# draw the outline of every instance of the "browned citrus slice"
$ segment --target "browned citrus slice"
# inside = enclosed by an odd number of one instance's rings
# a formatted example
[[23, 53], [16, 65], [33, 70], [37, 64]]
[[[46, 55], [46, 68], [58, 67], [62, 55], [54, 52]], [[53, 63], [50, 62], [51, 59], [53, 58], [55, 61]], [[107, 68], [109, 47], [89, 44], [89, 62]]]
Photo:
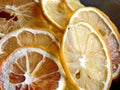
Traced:
[[34, 19], [37, 18], [39, 15], [38, 16], [40, 8], [38, 3], [33, 0], [18, 0], [20, 1], [16, 0], [1, 0], [0, 3], [0, 22], [1, 20], [0, 27], [0, 33], [5, 34], [11, 31], [24, 26], [25, 24], [30, 22], [32, 17]]
[[12, 53], [8, 56], [2, 67], [0, 71], [0, 81], [2, 85], [2, 89], [5, 90], [64, 90], [66, 84], [65, 83], [65, 79], [63, 70], [60, 64], [58, 59], [49, 53], [42, 49], [33, 47], [25, 47], [23, 48], [19, 48], [17, 49]]
[[59, 47], [59, 41], [55, 38], [54, 34], [52, 34], [49, 30], [43, 29], [36, 29], [26, 28], [22, 28], [20, 29], [19, 29], [15, 31], [10, 33], [3, 37], [0, 41], [0, 60], [1, 60], [11, 53], [14, 50], [19, 47], [28, 46], [39, 46], [39, 45], [45, 48], [51, 53], [57, 56], [59, 55], [59, 51], [58, 53]]
[[112, 78], [112, 64], [108, 47], [106, 43], [100, 33], [95, 30], [90, 24], [84, 22], [80, 22], [75, 24], [69, 25], [68, 26], [66, 30], [63, 38], [62, 43], [60, 50], [61, 61], [67, 76], [70, 81], [76, 86], [76, 90], [109, 90], [111, 84]]
[[70, 20], [70, 22], [71, 24], [79, 22], [86, 22], [90, 24], [100, 32], [103, 37], [104, 35], [104, 37], [106, 40], [109, 46], [110, 52], [111, 52], [112, 62], [113, 79], [117, 78], [120, 74], [120, 35], [116, 27], [109, 18], [108, 16], [101, 11], [95, 8], [91, 7], [84, 7], [86, 8], [82, 8], [76, 11], [75, 12], [72, 16]]
[[41, 7], [39, 3], [39, 0], [1, 0], [0, 3], [0, 37], [2, 37], [6, 34], [19, 28], [26, 26], [31, 26], [32, 28], [35, 27], [43, 28], [47, 28], [54, 32], [58, 38], [61, 38], [62, 34], [61, 30], [60, 30], [57, 28], [52, 26], [52, 24], [51, 24], [44, 18], [42, 13], [41, 11]]

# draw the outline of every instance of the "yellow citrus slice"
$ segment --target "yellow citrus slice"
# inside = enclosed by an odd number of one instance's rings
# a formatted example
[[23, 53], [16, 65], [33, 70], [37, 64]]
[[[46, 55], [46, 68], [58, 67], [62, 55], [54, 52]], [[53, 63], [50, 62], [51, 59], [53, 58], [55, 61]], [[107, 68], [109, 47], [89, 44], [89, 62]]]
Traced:
[[72, 11], [68, 8], [67, 7], [67, 6], [64, 2], [63, 0], [41, 0], [41, 4], [44, 16], [52, 23], [56, 26], [62, 30], [64, 30], [64, 28], [65, 28], [67, 23], [67, 19], [69, 15], [71, 12]]
[[84, 7], [86, 8], [82, 8], [76, 11], [75, 12], [71, 17], [70, 22], [71, 24], [79, 22], [86, 22], [90, 24], [100, 32], [101, 34], [106, 40], [109, 46], [110, 52], [112, 59], [113, 79], [117, 78], [120, 74], [120, 35], [116, 27], [109, 18], [108, 16], [98, 9], [91, 7]]
[[112, 78], [112, 67], [110, 55], [109, 50], [102, 36], [89, 24], [84, 22], [74, 24], [70, 25], [69, 24], [65, 32], [60, 50], [61, 61], [67, 76], [68, 76], [68, 79], [75, 85], [77, 90], [81, 89], [82, 90], [108, 90], [111, 84]]
[[69, 8], [73, 11], [79, 8], [83, 8], [84, 6], [81, 2], [80, 4], [80, 0], [65, 0], [65, 2]]
[[19, 29], [10, 33], [3, 37], [0, 41], [0, 60], [4, 59], [7, 56], [14, 50], [19, 47], [28, 46], [39, 46], [39, 45], [45, 48], [51, 53], [57, 56], [59, 56], [59, 51], [58, 53], [59, 47], [60, 45], [58, 40], [55, 38], [54, 34], [52, 34], [49, 30], [45, 29], [38, 29], [26, 28], [22, 28], [20, 29]]
[[64, 90], [65, 86], [65, 79], [63, 70], [60, 63], [58, 59], [49, 53], [44, 50], [40, 48], [30, 47], [22, 47], [24, 48], [19, 48], [17, 49], [7, 57], [6, 62], [4, 62], [3, 66], [2, 66], [0, 74], [0, 78], [3, 90]]

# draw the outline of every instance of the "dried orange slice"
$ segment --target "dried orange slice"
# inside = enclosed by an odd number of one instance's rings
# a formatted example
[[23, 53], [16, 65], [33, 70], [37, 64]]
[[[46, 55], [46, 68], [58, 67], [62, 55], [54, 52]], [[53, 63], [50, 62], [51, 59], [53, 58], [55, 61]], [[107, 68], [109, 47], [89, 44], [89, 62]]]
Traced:
[[111, 84], [112, 78], [112, 64], [108, 47], [102, 36], [101, 37], [100, 33], [95, 30], [90, 24], [84, 22], [80, 22], [75, 24], [69, 25], [68, 26], [65, 32], [60, 50], [61, 61], [65, 71], [68, 78], [73, 84], [76, 88], [76, 90], [80, 89], [81, 90], [108, 90]]
[[109, 46], [110, 51], [111, 53], [112, 61], [113, 75], [113, 79], [117, 78], [120, 74], [120, 35], [116, 27], [109, 18], [108, 16], [98, 9], [97, 8], [89, 7], [84, 7], [86, 8], [82, 8], [76, 11], [75, 12], [72, 16], [71, 15], [70, 22], [71, 24], [79, 22], [86, 22], [90, 24], [100, 32], [103, 37], [104, 35], [104, 37], [106, 40]]
[[51, 31], [55, 33], [58, 38], [61, 38], [62, 34], [61, 30], [59, 30], [59, 29], [55, 27], [44, 18], [42, 13], [40, 3], [39, 5], [39, 0], [19, 0], [21, 1], [15, 0], [1, 0], [0, 3], [0, 36], [1, 38], [6, 34], [10, 32], [25, 26], [31, 26], [32, 28], [34, 27], [43, 28], [47, 28], [51, 30]]
[[1, 19], [0, 26], [0, 33], [4, 35], [5, 34], [18, 28], [22, 27], [31, 21], [31, 17], [32, 19], [32, 20], [37, 18], [39, 16], [39, 12], [40, 8], [38, 3], [34, 0], [19, 0], [21, 1], [15, 0], [1, 0], [0, 3], [0, 21]]
[[65, 0], [66, 5], [73, 11], [79, 8], [83, 8], [85, 6], [79, 1], [81, 0]]
[[39, 46], [39, 45], [45, 48], [51, 53], [57, 56], [59, 56], [59, 51], [58, 53], [59, 47], [60, 45], [58, 40], [55, 37], [53, 33], [46, 29], [38, 29], [26, 28], [22, 28], [20, 29], [19, 29], [10, 33], [3, 37], [0, 41], [0, 60], [4, 59], [4, 58], [16, 49], [16, 48], [26, 46]]
[[32, 47], [22, 47], [24, 48], [19, 48], [17, 49], [12, 53], [8, 56], [1, 69], [0, 76], [0, 78], [2, 85], [3, 90], [64, 90], [66, 84], [65, 83], [65, 79], [63, 70], [60, 63], [58, 59], [49, 53], [44, 50], [40, 48]]
[[59, 28], [64, 31], [65, 28], [67, 23], [67, 19], [69, 15], [71, 12], [71, 11], [64, 2], [64, 0], [41, 0], [41, 4], [44, 16], [52, 23]]

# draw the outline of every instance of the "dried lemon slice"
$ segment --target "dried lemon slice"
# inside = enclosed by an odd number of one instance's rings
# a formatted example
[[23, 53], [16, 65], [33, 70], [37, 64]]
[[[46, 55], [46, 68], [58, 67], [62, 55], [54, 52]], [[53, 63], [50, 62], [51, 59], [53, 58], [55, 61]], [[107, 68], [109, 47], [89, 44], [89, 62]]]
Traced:
[[60, 50], [61, 61], [68, 78], [76, 87], [76, 89], [91, 90], [106, 90], [110, 87], [112, 79], [112, 64], [108, 47], [103, 38], [98, 32], [87, 23], [83, 22], [81, 22], [79, 23], [73, 24], [68, 26], [66, 30], [63, 38], [62, 43]]
[[65, 28], [68, 21], [67, 20], [69, 19], [67, 19], [69, 15], [71, 12], [71, 11], [64, 2], [63, 0], [41, 0], [41, 4], [43, 12], [43, 13], [48, 20], [52, 23], [59, 28], [64, 31]]
[[100, 32], [102, 36], [104, 36], [105, 39], [109, 46], [110, 52], [112, 59], [113, 79], [117, 78], [120, 74], [120, 57], [119, 59], [120, 55], [120, 35], [117, 28], [116, 27], [109, 18], [108, 16], [98, 9], [93, 7], [84, 7], [86, 8], [82, 8], [74, 12], [75, 13], [71, 16], [70, 21], [71, 24], [79, 22], [86, 22], [90, 24]]

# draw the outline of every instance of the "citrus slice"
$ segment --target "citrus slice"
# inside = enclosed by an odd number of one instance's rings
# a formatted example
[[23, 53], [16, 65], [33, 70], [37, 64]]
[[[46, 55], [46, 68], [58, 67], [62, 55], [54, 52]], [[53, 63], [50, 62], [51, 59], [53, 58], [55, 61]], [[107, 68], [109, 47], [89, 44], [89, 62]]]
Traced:
[[64, 28], [65, 28], [67, 23], [67, 19], [70, 13], [71, 13], [71, 9], [70, 11], [68, 7], [67, 9], [67, 6], [64, 2], [63, 0], [41, 0], [41, 4], [44, 16], [52, 23], [56, 26], [62, 30], [64, 30]]
[[0, 36], [2, 36], [7, 33], [16, 29], [22, 27], [31, 21], [31, 17], [32, 19], [32, 20], [38, 17], [39, 16], [39, 12], [40, 8], [38, 3], [34, 0], [19, 0], [21, 1], [15, 0], [1, 0], [0, 3], [0, 22], [1, 20], [0, 25], [0, 32], [2, 35]]
[[64, 90], [65, 86], [65, 82], [64, 73], [62, 69], [61, 64], [60, 65], [59, 60], [49, 53], [42, 49], [33, 47], [22, 47], [24, 48], [19, 48], [17, 49], [7, 57], [6, 61], [3, 65], [1, 69], [0, 77], [2, 85], [3, 90]]
[[85, 6], [79, 1], [81, 0], [65, 0], [65, 2], [69, 8], [73, 11], [79, 8], [83, 8]]
[[22, 28], [20, 29], [19, 29], [10, 33], [3, 37], [0, 41], [0, 60], [4, 59], [8, 55], [14, 50], [19, 47], [28, 46], [41, 46], [45, 48], [51, 53], [57, 56], [58, 56], [59, 52], [58, 54], [59, 47], [59, 45], [60, 47], [59, 42], [55, 37], [53, 33], [46, 29], [38, 29], [26, 28]]
[[112, 59], [112, 65], [113, 71], [112, 69], [113, 73], [113, 79], [117, 78], [120, 74], [120, 35], [116, 27], [109, 18], [108, 16], [98, 9], [91, 7], [84, 7], [86, 8], [82, 8], [76, 11], [75, 12], [71, 17], [70, 22], [71, 24], [76, 23], [81, 21], [86, 22], [90, 24], [95, 28], [96, 28], [106, 40], [109, 46], [110, 51]]
[[84, 22], [74, 24], [70, 25], [69, 24], [65, 32], [60, 50], [61, 62], [67, 75], [69, 80], [76, 86], [77, 90], [79, 89], [84, 90], [108, 90], [111, 84], [112, 78], [112, 68], [110, 54], [107, 45], [104, 40], [102, 36], [90, 25], [89, 24]]
[[44, 18], [42, 13], [40, 3], [39, 5], [39, 0], [19, 0], [21, 1], [17, 0], [1, 0], [0, 3], [0, 36], [1, 38], [6, 34], [10, 32], [25, 26], [31, 26], [32, 28], [34, 27], [43, 28], [47, 28], [54, 32], [58, 38], [61, 38], [62, 34], [61, 30], [59, 30], [59, 29], [55, 27]]

